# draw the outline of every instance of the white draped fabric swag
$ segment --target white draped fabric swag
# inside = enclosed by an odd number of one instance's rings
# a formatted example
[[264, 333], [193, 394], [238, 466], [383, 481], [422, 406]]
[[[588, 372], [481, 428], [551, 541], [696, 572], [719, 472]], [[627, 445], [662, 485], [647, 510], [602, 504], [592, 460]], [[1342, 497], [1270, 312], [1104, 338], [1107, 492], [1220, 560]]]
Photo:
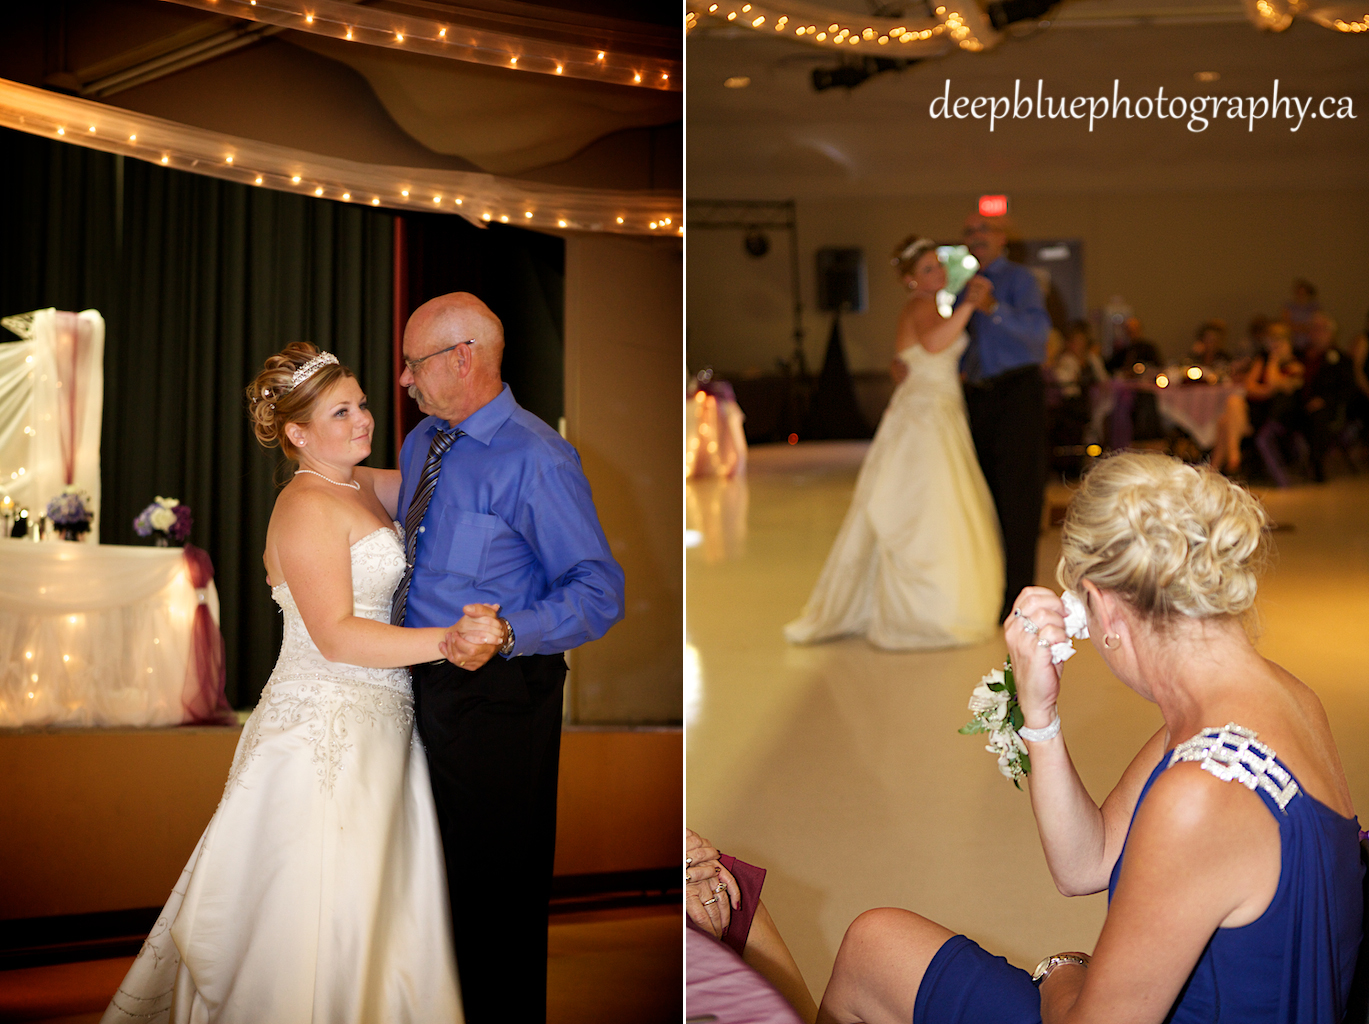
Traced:
[[479, 227], [501, 222], [544, 230], [575, 230], [678, 237], [682, 232], [680, 192], [573, 188], [479, 173], [387, 166], [322, 156], [301, 150], [229, 135], [0, 79], [0, 126], [185, 171], [287, 192], [390, 209], [457, 214]]
[[48, 502], [70, 486], [92, 497], [96, 515], [86, 539], [96, 545], [99, 539], [100, 479], [100, 440], [102, 419], [104, 320], [95, 309], [72, 314], [51, 308], [7, 318], [4, 324], [23, 338], [0, 344], [0, 493], [11, 497], [16, 509], [28, 508], [32, 525], [45, 513]]
[[16, 540], [0, 541], [0, 728], [44, 726], [174, 726], [186, 720], [185, 696], [190, 662], [194, 616], [201, 602], [206, 605], [217, 624], [220, 604], [212, 581], [200, 591], [194, 587], [181, 549]]

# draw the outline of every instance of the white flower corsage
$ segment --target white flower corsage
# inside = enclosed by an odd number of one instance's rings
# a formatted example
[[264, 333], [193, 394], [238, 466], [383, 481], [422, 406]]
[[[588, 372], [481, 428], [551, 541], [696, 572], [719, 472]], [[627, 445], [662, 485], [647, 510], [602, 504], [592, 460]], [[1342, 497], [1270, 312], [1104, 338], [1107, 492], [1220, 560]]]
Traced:
[[1018, 702], [1010, 659], [1002, 668], [993, 670], [982, 678], [972, 693], [968, 706], [975, 716], [958, 730], [962, 734], [987, 733], [989, 742], [984, 749], [998, 756], [999, 770], [1020, 789], [1020, 779], [1030, 773], [1030, 760], [1025, 744], [1016, 732], [1025, 722]]
[[[973, 691], [968, 705], [974, 716], [969, 723], [959, 729], [960, 734], [988, 733], [989, 742], [985, 749], [997, 755], [1000, 772], [1020, 789], [1020, 780], [1031, 772], [1030, 758], [1024, 742], [1018, 732], [1024, 725], [1024, 717], [1019, 705], [1010, 658], [1001, 669], [996, 669], [981, 678]], [[1066, 591], [1062, 596], [1066, 612], [1065, 621], [1066, 640], [1050, 645], [1052, 664], [1061, 664], [1074, 655], [1073, 638], [1085, 639], [1089, 636], [1084, 605], [1074, 592]]]

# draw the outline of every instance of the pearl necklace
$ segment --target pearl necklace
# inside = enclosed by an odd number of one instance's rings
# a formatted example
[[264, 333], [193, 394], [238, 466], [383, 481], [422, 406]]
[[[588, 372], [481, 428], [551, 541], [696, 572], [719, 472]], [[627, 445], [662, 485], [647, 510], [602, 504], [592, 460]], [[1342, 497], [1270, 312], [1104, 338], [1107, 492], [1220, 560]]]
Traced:
[[342, 482], [334, 480], [318, 472], [302, 468], [296, 471], [296, 475], [303, 473], [308, 473], [319, 477], [324, 480], [337, 486], [346, 487], [359, 491], [360, 487], [360, 483], [355, 481], [347, 482]]

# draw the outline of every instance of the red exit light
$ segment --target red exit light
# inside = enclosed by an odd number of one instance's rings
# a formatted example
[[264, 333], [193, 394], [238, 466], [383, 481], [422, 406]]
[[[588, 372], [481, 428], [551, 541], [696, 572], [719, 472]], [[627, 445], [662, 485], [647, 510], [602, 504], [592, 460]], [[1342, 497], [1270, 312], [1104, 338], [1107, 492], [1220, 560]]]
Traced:
[[986, 217], [996, 217], [1005, 216], [1008, 211], [1008, 198], [1004, 195], [984, 195], [979, 198], [978, 209], [980, 215]]

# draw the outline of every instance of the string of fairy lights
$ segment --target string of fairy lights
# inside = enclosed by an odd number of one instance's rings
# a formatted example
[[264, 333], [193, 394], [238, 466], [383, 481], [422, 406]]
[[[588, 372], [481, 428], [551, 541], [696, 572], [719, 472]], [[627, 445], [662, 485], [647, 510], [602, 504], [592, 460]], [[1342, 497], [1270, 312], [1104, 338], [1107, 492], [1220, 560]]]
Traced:
[[[522, 71], [577, 78], [643, 88], [680, 91], [683, 84], [682, 61], [632, 51], [630, 42], [615, 46], [622, 36], [612, 31], [600, 32], [601, 45], [544, 38], [524, 33], [478, 27], [453, 20], [442, 21], [334, 0], [167, 0], [184, 6], [352, 42], [359, 42]], [[570, 25], [547, 25], [548, 30], [585, 37], [595, 32]], [[486, 12], [484, 19], [498, 16]]]
[[681, 195], [667, 192], [629, 192], [561, 187], [483, 174], [362, 164], [226, 135], [0, 79], [0, 125], [173, 168], [270, 189], [389, 209], [434, 211], [458, 215], [478, 225], [517, 224], [537, 228], [664, 236], [682, 236]]
[[[1246, 12], [1258, 28], [1281, 33], [1289, 27], [1297, 16], [1314, 21], [1326, 28], [1345, 33], [1360, 33], [1369, 31], [1369, 3], [1348, 3], [1343, 0], [1257, 0], [1245, 4]], [[1358, 8], [1362, 13], [1353, 15], [1350, 8]]]
[[884, 56], [922, 57], [938, 55], [956, 47], [975, 53], [993, 47], [1001, 37], [973, 0], [958, 0], [935, 6], [930, 15], [917, 18], [874, 17], [817, 5], [792, 2], [785, 4], [694, 0], [686, 11], [686, 32], [693, 31], [704, 17], [767, 34], [785, 36], [808, 44], [846, 51], [879, 53]]
[[[976, 53], [994, 47], [1002, 38], [974, 0], [952, 0], [934, 7], [929, 15], [917, 19], [860, 16], [853, 12], [797, 0], [780, 3], [740, 2], [733, 0], [691, 0], [686, 13], [686, 32], [694, 30], [705, 19], [826, 48], [909, 58], [937, 56], [956, 48]], [[1369, 4], [1329, 0], [1256, 0], [1245, 8], [1257, 28], [1279, 32], [1288, 28], [1296, 17], [1312, 20], [1327, 28], [1346, 33], [1369, 32]]]

